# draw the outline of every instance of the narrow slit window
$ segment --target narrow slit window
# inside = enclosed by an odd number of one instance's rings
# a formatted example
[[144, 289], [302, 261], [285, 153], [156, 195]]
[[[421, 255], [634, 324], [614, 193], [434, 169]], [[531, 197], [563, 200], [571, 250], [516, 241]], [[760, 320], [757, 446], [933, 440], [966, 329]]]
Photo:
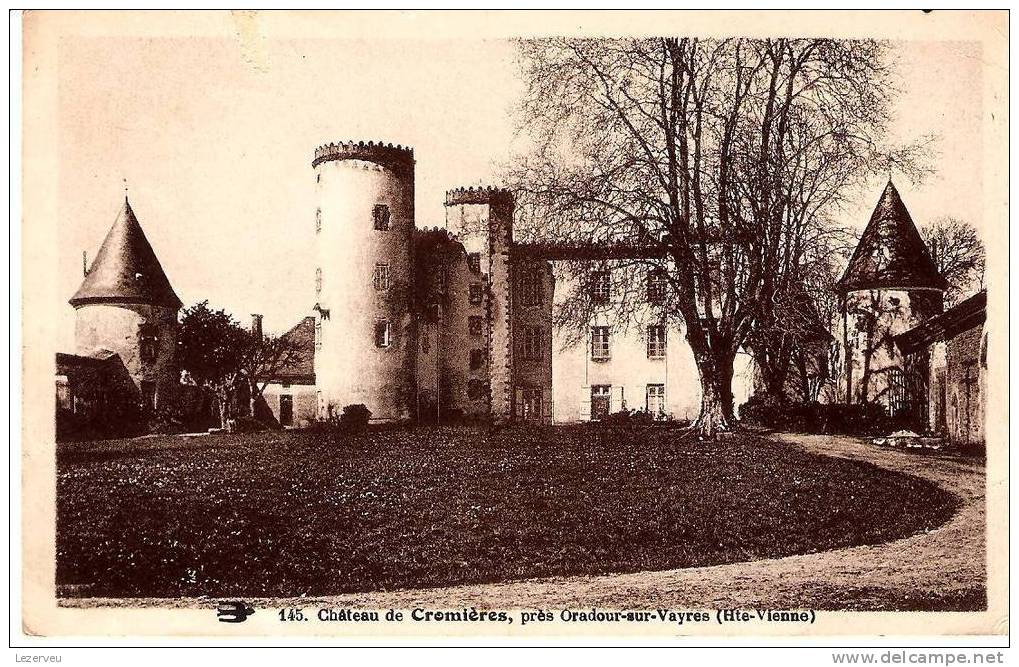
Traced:
[[385, 320], [376, 322], [374, 331], [375, 345], [380, 348], [388, 348], [391, 344], [391, 325], [389, 321]]
[[373, 217], [374, 229], [382, 231], [390, 229], [391, 215], [389, 206], [385, 204], [376, 204], [373, 209]]

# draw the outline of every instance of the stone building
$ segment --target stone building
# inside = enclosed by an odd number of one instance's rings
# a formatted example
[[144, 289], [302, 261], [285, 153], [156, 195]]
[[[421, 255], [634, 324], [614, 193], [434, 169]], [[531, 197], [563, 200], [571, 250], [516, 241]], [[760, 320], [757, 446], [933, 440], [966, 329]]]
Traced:
[[[314, 369], [315, 319], [309, 315], [281, 336], [291, 341], [297, 353], [293, 355], [293, 360], [274, 377], [265, 387], [261, 396], [264, 408], [271, 412], [272, 416], [284, 427], [305, 427], [311, 425], [317, 416], [318, 404], [318, 396]], [[261, 334], [261, 315], [253, 315], [253, 328]], [[256, 406], [256, 417], [258, 412], [260, 406]]]
[[[585, 342], [566, 346], [554, 330], [552, 315], [556, 292], [556, 262], [581, 259], [610, 263], [605, 275], [611, 280], [611, 261], [649, 250], [636, 246], [598, 247], [555, 247], [515, 242], [513, 233], [514, 199], [511, 192], [497, 188], [458, 188], [445, 194], [445, 229], [416, 228], [414, 204], [414, 155], [410, 148], [371, 142], [327, 144], [316, 149], [313, 160], [317, 197], [314, 229], [316, 250], [314, 318], [297, 326], [314, 329], [314, 339], [306, 341], [314, 363], [301, 374], [301, 385], [277, 377], [266, 391], [266, 401], [279, 421], [298, 425], [339, 415], [345, 405], [364, 403], [377, 421], [423, 420], [459, 418], [547, 423], [596, 419], [621, 409], [644, 409], [681, 418], [695, 417], [699, 404], [699, 385], [693, 357], [680, 329], [626, 331], [607, 314], [591, 321]], [[746, 398], [746, 389], [737, 392], [737, 403]], [[750, 377], [744, 367], [740, 380]]]
[[178, 326], [177, 314], [182, 304], [170, 284], [126, 197], [122, 209], [109, 231], [79, 288], [69, 302], [76, 310], [75, 354], [57, 354], [58, 432], [66, 430], [59, 420], [71, 418], [78, 429], [87, 429], [103, 421], [124, 429], [133, 418], [142, 419], [172, 401], [179, 385], [179, 373], [174, 359]]
[[985, 290], [968, 298], [942, 313], [897, 336], [895, 340], [897, 346], [907, 360], [920, 358], [929, 364], [928, 388], [926, 404], [926, 430], [932, 435], [944, 437], [952, 444], [960, 447], [979, 448], [984, 444], [984, 407], [986, 400], [987, 348], [988, 333], [985, 328], [987, 295]]
[[838, 285], [842, 298], [840, 333], [844, 371], [842, 396], [846, 403], [876, 403], [884, 406], [889, 415], [913, 419], [918, 426], [925, 421], [926, 384], [929, 371], [927, 359], [919, 355], [906, 359], [895, 343], [895, 337], [942, 312], [946, 285], [895, 186], [889, 180]]

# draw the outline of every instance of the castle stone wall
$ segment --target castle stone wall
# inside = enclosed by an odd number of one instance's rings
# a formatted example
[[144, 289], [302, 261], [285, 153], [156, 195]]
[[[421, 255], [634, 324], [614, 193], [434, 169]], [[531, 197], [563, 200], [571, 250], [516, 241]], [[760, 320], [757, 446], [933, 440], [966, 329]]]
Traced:
[[844, 375], [847, 403], [875, 402], [883, 405], [890, 414], [901, 413], [914, 408], [917, 401], [923, 401], [922, 397], [917, 396], [915, 370], [926, 377], [928, 370], [910, 368], [892, 339], [942, 311], [942, 292], [938, 290], [912, 289], [876, 289], [851, 291], [845, 297], [842, 327]]
[[[414, 188], [413, 157], [409, 150], [378, 145], [347, 144], [323, 147], [316, 151], [315, 168], [318, 205], [316, 229], [317, 267], [320, 271], [315, 298], [319, 308], [320, 335], [315, 358], [316, 381], [321, 392], [323, 416], [339, 414], [345, 405], [362, 403], [369, 407], [374, 421], [406, 420], [415, 415], [415, 364], [416, 330], [410, 307], [413, 292], [412, 237], [414, 229]], [[376, 289], [372, 281], [377, 264], [388, 264], [390, 286], [383, 290]], [[388, 230], [375, 229], [375, 206], [388, 206]], [[389, 322], [389, 345], [382, 348], [376, 344], [376, 325]]]
[[[76, 353], [83, 356], [92, 356], [105, 349], [117, 354], [139, 392], [144, 396], [143, 383], [150, 383], [153, 390], [153, 407], [158, 408], [172, 400], [179, 381], [179, 372], [175, 360], [178, 324], [176, 310], [165, 306], [134, 304], [90, 304], [77, 307], [75, 331]], [[143, 334], [153, 336], [154, 356], [149, 360], [143, 360], [141, 352]]]

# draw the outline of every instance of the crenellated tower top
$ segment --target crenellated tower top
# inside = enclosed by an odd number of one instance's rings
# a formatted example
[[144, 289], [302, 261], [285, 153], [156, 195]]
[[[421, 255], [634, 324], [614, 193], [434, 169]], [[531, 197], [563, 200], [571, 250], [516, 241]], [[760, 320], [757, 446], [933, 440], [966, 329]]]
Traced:
[[323, 144], [315, 149], [312, 167], [316, 167], [320, 164], [330, 161], [359, 160], [371, 162], [390, 169], [395, 172], [402, 173], [412, 172], [414, 164], [414, 156], [412, 148], [396, 144], [371, 141], [345, 142]]
[[446, 206], [454, 206], [464, 204], [482, 204], [512, 206], [514, 202], [514, 196], [512, 191], [506, 188], [494, 187], [480, 187], [472, 187], [451, 189], [446, 192]]

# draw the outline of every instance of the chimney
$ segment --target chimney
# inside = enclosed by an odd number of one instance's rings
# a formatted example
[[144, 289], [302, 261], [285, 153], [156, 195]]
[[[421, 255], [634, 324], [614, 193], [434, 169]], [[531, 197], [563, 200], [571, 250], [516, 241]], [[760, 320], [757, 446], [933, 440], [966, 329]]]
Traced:
[[251, 333], [260, 340], [263, 336], [263, 329], [262, 325], [263, 315], [261, 314], [252, 314], [251, 327]]

